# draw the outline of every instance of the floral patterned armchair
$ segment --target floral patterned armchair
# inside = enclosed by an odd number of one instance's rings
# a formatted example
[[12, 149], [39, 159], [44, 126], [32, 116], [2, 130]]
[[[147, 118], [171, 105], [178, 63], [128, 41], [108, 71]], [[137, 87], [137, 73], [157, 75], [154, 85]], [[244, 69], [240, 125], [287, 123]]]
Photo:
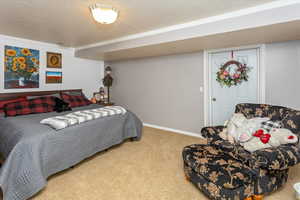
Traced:
[[[289, 144], [276, 147], [259, 150], [252, 153], [248, 152], [240, 144], [233, 144], [221, 138], [218, 134], [223, 130], [223, 126], [206, 127], [201, 130], [203, 137], [207, 138], [208, 145], [202, 145], [196, 144], [185, 147], [183, 151], [184, 168], [187, 178], [193, 183], [205, 194], [211, 199], [221, 200], [252, 199], [262, 199], [262, 195], [267, 194], [276, 190], [285, 184], [287, 180], [289, 168], [300, 162], [300, 146], [297, 144]], [[280, 120], [284, 128], [289, 129], [300, 137], [300, 112], [292, 109], [278, 106], [274, 106], [262, 104], [237, 104], [235, 113], [243, 113], [247, 118], [260, 117], [268, 117], [276, 121]]]

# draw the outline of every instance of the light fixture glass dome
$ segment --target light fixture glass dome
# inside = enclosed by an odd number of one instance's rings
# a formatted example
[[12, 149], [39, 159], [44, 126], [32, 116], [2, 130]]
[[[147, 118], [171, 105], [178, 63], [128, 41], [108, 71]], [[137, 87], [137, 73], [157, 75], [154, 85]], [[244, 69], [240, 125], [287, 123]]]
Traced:
[[112, 6], [99, 4], [95, 4], [91, 6], [90, 7], [91, 11], [94, 18], [97, 22], [104, 24], [110, 24], [115, 22], [118, 17], [118, 11], [114, 8]]

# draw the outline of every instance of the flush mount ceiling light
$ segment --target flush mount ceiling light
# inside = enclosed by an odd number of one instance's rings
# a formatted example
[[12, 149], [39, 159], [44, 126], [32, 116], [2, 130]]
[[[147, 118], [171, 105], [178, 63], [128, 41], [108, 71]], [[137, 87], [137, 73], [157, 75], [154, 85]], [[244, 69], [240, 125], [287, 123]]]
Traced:
[[104, 24], [110, 24], [115, 22], [118, 17], [118, 11], [114, 8], [112, 6], [100, 4], [96, 3], [96, 4], [90, 6], [91, 11], [94, 19], [98, 22]]

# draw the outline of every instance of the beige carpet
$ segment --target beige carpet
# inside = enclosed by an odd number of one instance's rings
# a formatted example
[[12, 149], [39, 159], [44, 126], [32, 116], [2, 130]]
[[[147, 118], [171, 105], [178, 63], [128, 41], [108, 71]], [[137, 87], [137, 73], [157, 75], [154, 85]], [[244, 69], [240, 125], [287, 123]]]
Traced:
[[[143, 139], [138, 142], [127, 142], [111, 149], [104, 153], [100, 153], [76, 166], [74, 169], [70, 169], [51, 177], [46, 188], [33, 198], [33, 200], [199, 200], [207, 200], [192, 184], [185, 180], [182, 166], [181, 151], [184, 146], [195, 143], [204, 143], [206, 141], [191, 137], [144, 127]], [[292, 200], [294, 196], [292, 188], [292, 184], [300, 180], [300, 168], [296, 167], [291, 170], [291, 175], [288, 184], [281, 190], [264, 199], [268, 200]]]

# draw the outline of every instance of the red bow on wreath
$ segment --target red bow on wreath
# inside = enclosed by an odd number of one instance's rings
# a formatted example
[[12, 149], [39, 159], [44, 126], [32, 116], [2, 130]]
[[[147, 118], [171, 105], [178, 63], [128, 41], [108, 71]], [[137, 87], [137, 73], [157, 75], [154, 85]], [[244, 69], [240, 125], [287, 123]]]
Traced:
[[260, 129], [256, 131], [253, 135], [255, 137], [256, 137], [260, 138], [261, 142], [265, 144], [267, 144], [269, 141], [271, 137], [272, 136], [268, 133], [264, 134], [264, 130]]

